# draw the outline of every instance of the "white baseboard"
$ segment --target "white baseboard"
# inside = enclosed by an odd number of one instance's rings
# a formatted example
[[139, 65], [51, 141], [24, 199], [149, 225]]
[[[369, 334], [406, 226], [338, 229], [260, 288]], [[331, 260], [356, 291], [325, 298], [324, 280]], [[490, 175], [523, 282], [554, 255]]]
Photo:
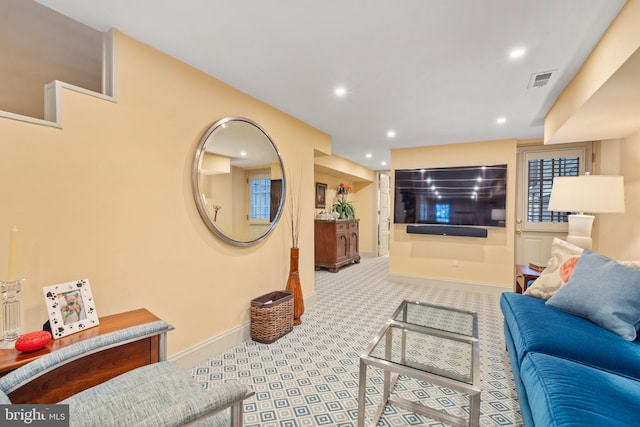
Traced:
[[464, 281], [438, 278], [425, 276], [420, 276], [389, 273], [387, 277], [387, 281], [396, 283], [416, 285], [425, 285], [439, 287], [449, 289], [453, 289], [477, 292], [483, 292], [495, 294], [500, 294], [504, 292], [512, 291], [512, 286], [508, 285], [489, 284], [478, 282]]
[[[222, 353], [251, 339], [250, 321], [242, 324], [216, 336], [210, 338], [194, 346], [170, 356], [168, 359], [188, 370]], [[304, 301], [305, 307], [310, 307], [315, 304], [317, 298], [315, 292], [304, 296]], [[304, 314], [302, 318], [304, 321]]]
[[250, 339], [250, 321], [245, 323], [221, 334], [210, 338], [192, 347], [175, 354], [168, 359], [176, 363], [185, 369], [190, 369], [211, 358]]

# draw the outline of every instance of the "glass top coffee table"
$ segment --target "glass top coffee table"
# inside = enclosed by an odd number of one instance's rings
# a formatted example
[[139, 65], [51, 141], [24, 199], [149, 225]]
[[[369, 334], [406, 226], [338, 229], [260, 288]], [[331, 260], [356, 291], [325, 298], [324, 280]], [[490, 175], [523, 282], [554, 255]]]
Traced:
[[[365, 419], [366, 377], [368, 365], [384, 370], [384, 387], [382, 400], [370, 424], [375, 427], [383, 412], [386, 404], [392, 404], [413, 412], [419, 413], [455, 426], [478, 426], [480, 411], [480, 377], [477, 314], [473, 312], [419, 302], [403, 301], [390, 319], [374, 338], [360, 358], [358, 426], [364, 427]], [[430, 383], [446, 387], [469, 396], [469, 419], [463, 418], [414, 402], [393, 394], [393, 390], [400, 374]]]

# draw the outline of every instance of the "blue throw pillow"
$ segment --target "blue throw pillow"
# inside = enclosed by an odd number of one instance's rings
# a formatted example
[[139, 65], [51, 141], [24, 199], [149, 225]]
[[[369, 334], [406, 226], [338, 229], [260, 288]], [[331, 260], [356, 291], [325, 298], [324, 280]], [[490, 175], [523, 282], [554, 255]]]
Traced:
[[577, 263], [573, 274], [565, 286], [559, 289], [545, 304], [587, 319], [619, 335], [629, 341], [634, 341], [637, 336], [637, 332], [640, 327], [640, 270], [622, 265], [606, 257], [585, 249]]

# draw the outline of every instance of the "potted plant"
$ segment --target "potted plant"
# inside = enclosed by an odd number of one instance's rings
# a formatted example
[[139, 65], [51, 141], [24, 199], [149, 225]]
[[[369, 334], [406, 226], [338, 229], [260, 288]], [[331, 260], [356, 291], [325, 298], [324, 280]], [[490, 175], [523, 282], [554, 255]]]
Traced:
[[333, 210], [339, 214], [339, 219], [348, 219], [355, 220], [355, 209], [352, 203], [348, 199], [348, 195], [353, 192], [352, 187], [344, 183], [340, 183], [337, 191], [336, 198], [337, 202], [333, 204]]

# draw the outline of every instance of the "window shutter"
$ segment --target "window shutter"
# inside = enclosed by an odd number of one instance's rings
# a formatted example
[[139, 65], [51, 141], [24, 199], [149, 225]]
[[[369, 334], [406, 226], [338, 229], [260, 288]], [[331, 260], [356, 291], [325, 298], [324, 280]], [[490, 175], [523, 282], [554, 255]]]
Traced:
[[580, 169], [580, 157], [564, 157], [562, 158], [548, 158], [529, 160], [528, 165], [528, 207], [527, 218], [529, 222], [567, 222], [567, 212], [558, 212], [548, 211], [547, 208], [549, 201], [554, 177], [559, 176], [578, 176]]
[[271, 198], [271, 182], [270, 175], [268, 170], [263, 170], [259, 171], [252, 171], [249, 176], [250, 186], [250, 220], [259, 220], [264, 219], [269, 220], [270, 216]]

